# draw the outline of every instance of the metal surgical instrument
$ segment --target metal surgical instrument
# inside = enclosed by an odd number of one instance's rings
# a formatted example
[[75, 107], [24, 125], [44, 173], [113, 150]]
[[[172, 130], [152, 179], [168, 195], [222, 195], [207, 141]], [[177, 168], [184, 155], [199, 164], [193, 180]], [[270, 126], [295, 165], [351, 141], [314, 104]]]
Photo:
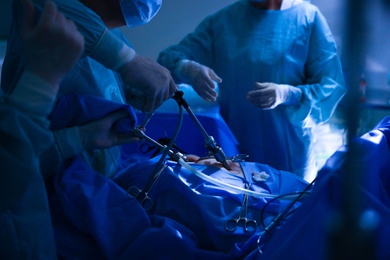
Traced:
[[135, 136], [148, 141], [157, 147], [161, 150], [165, 151], [165, 149], [167, 153], [173, 160], [178, 161], [179, 158], [181, 158], [186, 161], [187, 161], [187, 157], [179, 152], [176, 152], [171, 149], [167, 149], [169, 148], [165, 145], [163, 145], [146, 135], [143, 128], [141, 127], [137, 127], [133, 129], [132, 130], [132, 134]]
[[159, 178], [161, 174], [167, 166], [165, 163], [158, 172], [150, 179], [148, 181], [143, 189], [141, 189], [136, 186], [131, 186], [126, 192], [135, 198], [138, 199], [142, 207], [146, 210], [147, 210], [151, 209], [153, 205], [153, 201], [152, 200], [149, 196], [149, 194], [152, 188]]
[[[249, 196], [245, 193], [244, 196], [240, 211], [238, 218], [232, 218], [226, 221], [225, 228], [227, 231], [234, 232], [240, 224], [241, 223], [243, 223], [243, 227], [245, 231], [249, 232], [253, 232], [257, 229], [257, 224], [256, 220], [247, 218], [247, 212], [249, 201]], [[246, 183], [245, 186], [246, 189], [249, 189], [250, 185]]]
[[231, 170], [231, 168], [227, 162], [227, 159], [225, 154], [221, 147], [217, 144], [213, 137], [209, 135], [208, 134], [199, 121], [191, 109], [186, 101], [183, 97], [184, 93], [183, 91], [176, 91], [173, 97], [172, 98], [180, 105], [184, 107], [190, 116], [196, 124], [200, 130], [205, 139], [205, 147], [211, 152], [215, 159], [223, 165], [227, 170]]

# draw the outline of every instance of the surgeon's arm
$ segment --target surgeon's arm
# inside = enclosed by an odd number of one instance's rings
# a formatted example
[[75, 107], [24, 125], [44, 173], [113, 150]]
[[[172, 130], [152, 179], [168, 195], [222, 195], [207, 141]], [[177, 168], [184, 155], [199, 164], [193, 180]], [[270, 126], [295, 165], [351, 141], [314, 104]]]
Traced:
[[266, 109], [273, 109], [280, 105], [284, 105], [289, 116], [289, 120], [293, 123], [302, 124], [302, 122], [319, 123], [329, 120], [338, 104], [346, 92], [341, 64], [337, 52], [333, 36], [322, 14], [317, 10], [315, 18], [312, 24], [307, 61], [305, 65], [306, 71], [306, 75], [305, 84], [294, 86], [283, 84], [277, 84], [270, 82], [255, 83], [255, 90], [248, 92], [247, 97], [248, 101], [254, 105]]
[[[172, 96], [177, 87], [170, 75], [169, 71], [154, 61], [136, 54], [135, 50], [130, 47], [110, 31], [106, 26], [102, 20], [97, 14], [77, 0], [69, 0], [65, 1], [59, 0], [55, 0], [58, 6], [59, 10], [65, 14], [67, 18], [73, 20], [85, 39], [85, 51], [84, 56], [88, 56], [94, 59], [109, 69], [119, 72], [124, 82], [124, 91], [128, 102], [136, 108], [147, 112], [151, 112]], [[42, 5], [43, 0], [33, 0]]]
[[[25, 64], [25, 69], [15, 88], [11, 94], [6, 97], [8, 105], [13, 106], [43, 127], [49, 127], [47, 117], [53, 108], [60, 82], [66, 73], [75, 65], [83, 50], [84, 44], [84, 39], [73, 22], [65, 18], [63, 14], [59, 12], [55, 4], [51, 1], [46, 1], [39, 19], [37, 19], [36, 10], [31, 2], [27, 0], [23, 0], [13, 2], [20, 5], [21, 14], [19, 26], [19, 35], [21, 40], [22, 54]], [[30, 140], [37, 146], [36, 151], [40, 151], [37, 157], [49, 144], [53, 144], [51, 137], [46, 133], [46, 138], [39, 139], [36, 137]]]
[[54, 131], [55, 143], [42, 155], [41, 160], [42, 161], [41, 168], [46, 176], [52, 174], [63, 161], [73, 157], [79, 155], [85, 151], [91, 151], [95, 149], [107, 149], [119, 145], [139, 141], [139, 139], [130, 134], [118, 133], [114, 126], [117, 121], [128, 117], [128, 112], [120, 110], [118, 110], [107, 115], [102, 118], [89, 122], [85, 124], [61, 129]]
[[59, 87], [60, 82], [65, 75], [75, 64], [79, 58], [82, 52], [84, 44], [84, 40], [73, 22], [65, 18], [57, 9], [56, 5], [52, 1], [47, 1], [40, 19], [36, 23], [35, 16], [35, 9], [31, 2], [26, 0], [18, 2], [23, 2], [22, 11], [21, 26], [19, 30], [22, 46], [22, 55], [25, 62], [25, 70], [16, 87], [9, 97], [10, 102], [26, 113], [38, 117], [45, 117], [50, 113]]
[[[77, 0], [69, 0], [65, 1], [59, 0], [54, 0], [58, 8], [66, 17], [74, 22], [80, 32], [84, 37], [85, 43], [83, 56], [89, 56], [102, 64], [106, 67], [113, 70], [118, 70], [120, 67], [129, 62], [134, 58], [136, 54], [134, 50], [128, 46], [120, 39], [113, 34], [106, 26], [100, 16], [79, 1]], [[42, 7], [46, 0], [33, 0], [37, 5]]]
[[[38, 21], [35, 20], [35, 8], [30, 0], [16, 0], [23, 8], [24, 13], [20, 29], [21, 44], [26, 68], [16, 84], [13, 92], [7, 96], [0, 95], [0, 163], [1, 167], [0, 198], [1, 239], [3, 243], [0, 246], [0, 254], [10, 259], [30, 258], [35, 259], [45, 258], [52, 259], [57, 259], [46, 191], [39, 166], [39, 159], [42, 152], [52, 141], [52, 135], [47, 118], [54, 103], [61, 78], [76, 63], [83, 49], [83, 38], [77, 31], [76, 26], [57, 11], [56, 6], [50, 1], [46, 2], [42, 15]], [[60, 58], [62, 63], [57, 63]]]
[[213, 41], [214, 43], [213, 35], [212, 26], [214, 22], [211, 17], [207, 17], [197, 26], [195, 30], [184, 37], [178, 44], [172, 45], [161, 51], [157, 59], [158, 62], [165, 67], [173, 74], [174, 78], [179, 84], [183, 82], [179, 74], [182, 72], [177, 67], [182, 65], [179, 63], [187, 60], [196, 62], [208, 67], [212, 67], [213, 63], [212, 56], [213, 58]]
[[212, 64], [213, 50], [212, 46], [213, 42], [212, 35], [212, 20], [209, 16], [199, 24], [195, 31], [187, 35], [179, 44], [171, 46], [161, 52], [157, 60], [158, 62], [170, 70], [176, 82], [181, 83], [186, 83], [192, 86], [199, 96], [208, 101], [215, 101], [217, 97], [217, 93], [215, 90], [215, 82], [221, 83], [222, 79], [211, 69]]
[[153, 60], [137, 54], [121, 39], [108, 30], [106, 30], [99, 42], [91, 54], [92, 57], [107, 67], [119, 73], [123, 81], [123, 90], [125, 94], [126, 101], [134, 107], [144, 112], [152, 112], [165, 101], [172, 97], [177, 87], [173, 79], [168, 70]]
[[335, 42], [332, 34], [325, 19], [321, 13], [317, 11], [310, 41], [310, 47], [306, 65], [306, 84], [297, 86], [302, 92], [302, 99], [299, 105], [288, 111], [294, 117], [298, 120], [302, 120], [304, 116], [308, 114], [315, 123], [327, 122], [333, 114], [338, 104], [347, 91], [345, 85], [342, 67], [337, 51]]
[[[17, 136], [8, 141], [20, 140], [27, 137], [29, 145], [25, 143], [26, 148], [20, 149], [17, 148], [20, 143], [16, 142], [13, 148], [7, 149], [10, 153], [15, 149], [18, 153], [13, 160], [14, 164], [20, 158], [23, 163], [34, 157], [32, 161], [37, 162], [36, 158], [52, 143], [52, 135], [48, 128], [49, 124], [47, 118], [53, 107], [60, 82], [64, 76], [75, 64], [79, 58], [82, 52], [84, 44], [84, 40], [73, 22], [65, 18], [57, 9], [54, 3], [50, 1], [46, 2], [40, 18], [36, 20], [35, 12], [36, 10], [31, 2], [27, 0], [16, 1], [15, 4], [21, 4], [22, 15], [19, 30], [19, 35], [21, 39], [22, 53], [25, 63], [25, 70], [17, 83], [13, 92], [4, 98], [8, 106], [13, 108], [20, 113], [15, 113], [16, 118], [8, 117], [9, 123], [19, 124], [18, 128], [10, 128], [8, 134], [3, 136]], [[27, 149], [30, 144], [33, 149]]]

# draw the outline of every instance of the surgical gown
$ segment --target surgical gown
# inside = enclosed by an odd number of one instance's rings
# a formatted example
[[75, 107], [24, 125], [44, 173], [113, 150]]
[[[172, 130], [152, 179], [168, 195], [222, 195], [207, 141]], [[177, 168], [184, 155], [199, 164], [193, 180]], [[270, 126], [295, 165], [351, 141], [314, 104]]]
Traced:
[[[184, 59], [193, 60], [213, 69], [224, 80], [219, 85], [220, 112], [239, 142], [239, 151], [250, 155], [248, 160], [268, 164], [278, 169], [293, 172], [301, 176], [316, 172], [313, 151], [312, 131], [315, 125], [327, 121], [332, 115], [345, 92], [343, 73], [333, 37], [324, 17], [316, 7], [308, 2], [303, 2], [285, 10], [262, 10], [252, 7], [248, 1], [239, 1], [209, 16], [200, 23], [194, 32], [187, 35], [179, 44], [171, 46], [160, 53], [157, 61], [173, 72], [178, 61]], [[253, 89], [254, 82], [269, 82], [292, 85], [302, 90], [303, 96], [299, 104], [292, 106], [279, 106], [272, 110], [264, 110], [255, 107], [247, 101], [246, 94]]]
[[3, 259], [57, 259], [53, 232], [44, 182], [39, 169], [39, 155], [54, 141], [49, 128], [49, 122], [44, 116], [37, 116], [37, 108], [14, 102], [8, 97], [0, 94], [0, 163], [1, 167], [0, 182], [0, 254]]
[[[69, 19], [73, 20], [85, 39], [85, 49], [82, 57], [73, 69], [66, 76], [62, 81], [59, 90], [58, 97], [70, 94], [90, 94], [124, 104], [125, 100], [122, 88], [122, 82], [120, 76], [114, 71], [106, 67], [110, 62], [105, 62], [99, 42], [105, 33], [109, 33], [111, 37], [115, 37], [116, 41], [128, 43], [125, 38], [118, 29], [109, 31], [99, 16], [77, 0], [54, 1], [61, 12]], [[20, 50], [20, 40], [18, 34], [18, 30], [21, 20], [21, 15], [20, 10], [17, 5], [13, 5], [13, 19], [8, 43], [8, 47], [4, 61], [3, 67], [2, 86], [4, 93], [11, 93], [24, 68]], [[120, 147], [111, 147], [113, 148], [102, 150], [95, 150], [81, 153], [85, 161], [94, 169], [107, 176], [113, 176], [117, 170], [119, 164], [120, 152]], [[46, 175], [54, 172], [58, 165], [63, 159], [68, 159], [62, 154], [58, 154], [58, 149], [53, 145], [42, 157], [42, 169]], [[38, 10], [44, 1], [40, 0], [34, 0], [37, 6]], [[121, 47], [115, 44], [107, 53], [114, 52], [116, 47]], [[65, 141], [72, 147], [72, 139]], [[56, 131], [57, 138], [62, 138], [63, 135], [59, 135]], [[57, 162], [52, 165], [48, 165], [51, 162]], [[70, 157], [77, 154], [66, 155]]]

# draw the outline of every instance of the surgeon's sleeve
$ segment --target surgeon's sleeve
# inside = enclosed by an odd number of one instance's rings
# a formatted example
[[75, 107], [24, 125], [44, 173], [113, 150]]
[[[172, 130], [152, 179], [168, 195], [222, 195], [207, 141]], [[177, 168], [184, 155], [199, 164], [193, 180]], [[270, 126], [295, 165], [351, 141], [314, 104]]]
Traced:
[[[54, 0], [57, 6], [59, 11], [63, 13], [66, 17], [74, 22], [80, 32], [84, 37], [85, 41], [84, 56], [88, 56], [94, 59], [109, 69], [116, 70], [133, 59], [135, 55], [135, 51], [127, 45], [107, 28], [103, 21], [97, 14], [77, 0]], [[42, 6], [45, 0], [33, 0]]]
[[[39, 172], [37, 160], [44, 150], [46, 150], [53, 141], [53, 137], [49, 129], [49, 123], [47, 117], [51, 110], [54, 102], [55, 94], [48, 85], [46, 81], [29, 72], [25, 72], [19, 81], [13, 93], [7, 96], [1, 96], [0, 108], [1, 114], [1, 126], [0, 130], [1, 136], [1, 153], [6, 155], [0, 157], [2, 168], [2, 181], [0, 181], [1, 186], [4, 180], [14, 179], [15, 183], [11, 182], [15, 187], [23, 183], [23, 175], [31, 171]], [[6, 188], [0, 188], [0, 194], [2, 198], [7, 198], [10, 202], [11, 196], [3, 196], [3, 192], [11, 187]], [[14, 177], [8, 176], [8, 173]], [[20, 178], [16, 177], [20, 174]]]
[[293, 107], [289, 110], [298, 110], [293, 117], [302, 117], [308, 112], [310, 117], [310, 121], [317, 123], [325, 122], [330, 119], [339, 103], [347, 90], [345, 86], [344, 77], [340, 60], [337, 51], [335, 41], [326, 21], [322, 14], [317, 10], [313, 25], [306, 67], [306, 85], [297, 86], [302, 90], [303, 97], [301, 103], [298, 107]]
[[[8, 96], [0, 95], [0, 163], [1, 167], [0, 186], [0, 221], [1, 225], [0, 240], [0, 255], [8, 259], [21, 259], [25, 258], [38, 259], [56, 259], [56, 252], [47, 199], [45, 186], [39, 170], [39, 158], [41, 154], [53, 141], [52, 135], [49, 129], [49, 123], [46, 118], [53, 105], [55, 94], [46, 87], [48, 83], [28, 72], [23, 74], [12, 95]], [[30, 95], [24, 95], [27, 91]]]
[[207, 17], [206, 19], [201, 22], [193, 32], [184, 37], [178, 44], [170, 46], [161, 52], [160, 53], [156, 61], [168, 69], [177, 83], [183, 83], [181, 78], [178, 74], [178, 67], [181, 61], [185, 60], [189, 60], [197, 62], [205, 66], [209, 67], [213, 67], [212, 53], [213, 49], [212, 47], [213, 43], [213, 32], [211, 28], [212, 21], [211, 17]]

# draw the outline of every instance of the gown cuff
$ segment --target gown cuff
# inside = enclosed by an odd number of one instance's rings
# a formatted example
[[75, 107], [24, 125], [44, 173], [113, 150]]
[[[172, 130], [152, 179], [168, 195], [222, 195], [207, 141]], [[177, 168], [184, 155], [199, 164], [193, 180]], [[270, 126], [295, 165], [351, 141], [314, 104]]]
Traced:
[[289, 86], [289, 89], [287, 97], [285, 103], [284, 101], [284, 105], [294, 106], [298, 104], [301, 101], [302, 97], [302, 91], [300, 88]]
[[117, 70], [129, 62], [134, 58], [136, 54], [135, 50], [128, 46], [121, 40], [110, 31], [106, 29], [98, 43], [89, 56], [102, 64], [106, 67], [115, 71]]
[[73, 127], [72, 127], [59, 130], [55, 131], [54, 134], [55, 140], [58, 150], [60, 153], [63, 160], [70, 158], [79, 154], [84, 151], [83, 150], [83, 149], [77, 126]]
[[22, 75], [15, 88], [13, 92], [9, 96], [9, 102], [16, 107], [31, 116], [36, 117], [46, 117], [49, 115], [53, 108], [56, 96], [58, 90], [58, 86], [54, 87], [42, 78], [26, 70]]
[[190, 79], [188, 76], [189, 65], [192, 63], [193, 64], [197, 63], [196, 62], [186, 59], [181, 59], [183, 60], [179, 60], [176, 64], [173, 72], [176, 77], [185, 83], [190, 83]]

